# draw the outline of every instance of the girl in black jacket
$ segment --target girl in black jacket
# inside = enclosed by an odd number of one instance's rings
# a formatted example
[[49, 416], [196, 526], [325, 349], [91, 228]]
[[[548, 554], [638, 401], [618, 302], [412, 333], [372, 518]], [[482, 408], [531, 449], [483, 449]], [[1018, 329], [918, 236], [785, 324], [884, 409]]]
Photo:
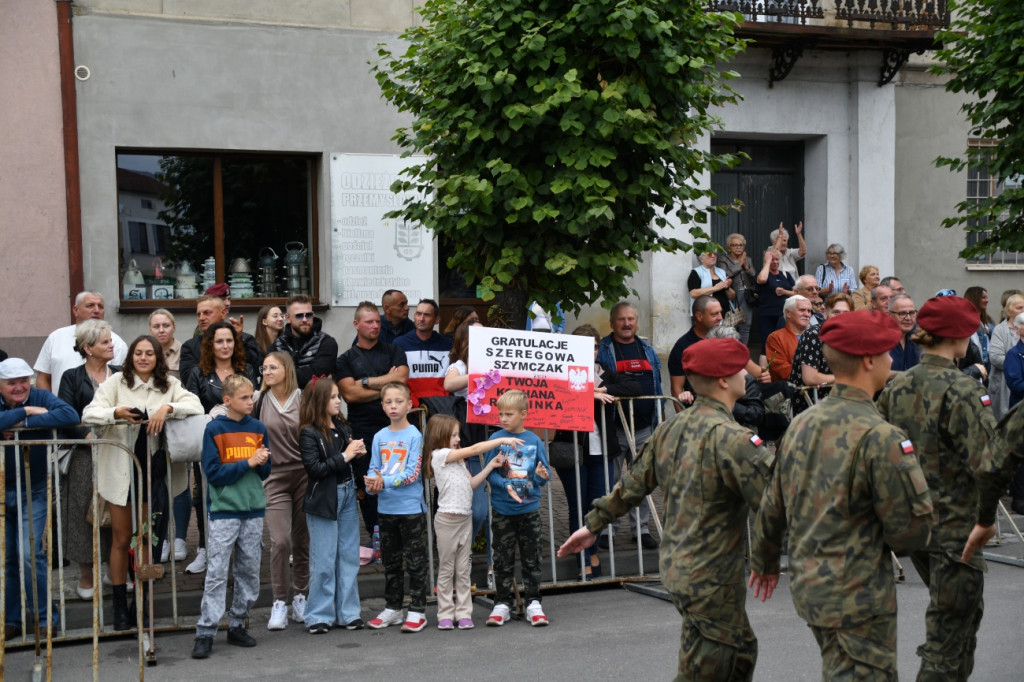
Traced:
[[340, 416], [341, 401], [337, 385], [328, 377], [314, 378], [304, 390], [300, 411], [300, 431], [299, 444], [303, 464], [308, 476], [307, 492], [303, 503], [309, 534], [310, 555], [309, 559], [310, 579], [304, 621], [310, 634], [324, 634], [333, 624], [354, 631], [363, 627], [357, 580], [359, 565], [359, 515], [351, 461], [366, 454], [366, 446], [362, 440], [351, 440], [351, 432]]

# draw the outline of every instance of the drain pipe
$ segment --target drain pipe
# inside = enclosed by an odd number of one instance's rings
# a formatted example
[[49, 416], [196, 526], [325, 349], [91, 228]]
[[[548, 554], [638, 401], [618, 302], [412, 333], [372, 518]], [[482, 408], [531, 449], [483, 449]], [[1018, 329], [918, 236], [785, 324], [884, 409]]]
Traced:
[[65, 166], [66, 214], [68, 246], [69, 306], [77, 292], [84, 291], [82, 222], [81, 211], [81, 195], [79, 165], [78, 130], [72, 19], [72, 0], [56, 0], [60, 74], [60, 83], [63, 123], [63, 139]]

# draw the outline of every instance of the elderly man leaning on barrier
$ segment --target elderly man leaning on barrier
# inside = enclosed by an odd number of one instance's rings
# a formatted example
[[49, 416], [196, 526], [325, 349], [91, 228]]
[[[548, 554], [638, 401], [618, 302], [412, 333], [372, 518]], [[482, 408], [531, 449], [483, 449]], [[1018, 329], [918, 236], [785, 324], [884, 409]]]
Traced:
[[[0, 363], [0, 434], [4, 440], [5, 474], [5, 579], [4, 623], [6, 640], [17, 636], [30, 625], [22, 621], [19, 581], [25, 588], [26, 615], [35, 611], [40, 630], [46, 627], [49, 616], [47, 605], [47, 584], [49, 564], [43, 548], [47, 510], [47, 445], [29, 446], [29, 457], [21, 457], [21, 448], [10, 444], [16, 435], [7, 429], [22, 427], [33, 429], [19, 434], [19, 438], [26, 440], [52, 438], [51, 429], [75, 425], [80, 420], [75, 410], [48, 391], [30, 387], [32, 369], [22, 358], [10, 358]], [[20, 516], [17, 486], [18, 478], [21, 482]], [[33, 559], [36, 578], [35, 592], [32, 586]], [[29, 465], [29, 478], [26, 482], [25, 460]]]
[[666, 503], [664, 533], [660, 556], [660, 578], [683, 617], [677, 680], [751, 680], [757, 656], [757, 642], [745, 612], [744, 562], [747, 509], [757, 509], [775, 459], [758, 436], [736, 422], [731, 411], [736, 401], [745, 395], [745, 369], [750, 351], [735, 339], [707, 339], [690, 346], [683, 355], [683, 366], [698, 396], [693, 406], [659, 427], [611, 493], [595, 501], [593, 510], [585, 517], [585, 526], [574, 533], [559, 549], [559, 557], [590, 547], [601, 530], [660, 486]]
[[[628, 301], [620, 301], [613, 306], [610, 313], [611, 334], [601, 340], [596, 361], [613, 368], [617, 373], [632, 377], [640, 383], [644, 396], [662, 395], [660, 359], [652, 346], [637, 335], [638, 317], [636, 308]], [[637, 453], [649, 438], [658, 419], [658, 412], [663, 404], [661, 400], [636, 400], [632, 408], [633, 438]], [[645, 549], [657, 549], [657, 542], [650, 533], [648, 527], [650, 513], [649, 502], [645, 502], [629, 514], [632, 538]], [[624, 405], [627, 423], [617, 425], [615, 434], [620, 458], [624, 457], [628, 464], [632, 459], [627, 433], [630, 417], [630, 406]], [[600, 548], [608, 548], [611, 530], [600, 539]], [[616, 444], [611, 438], [612, 433], [607, 435], [610, 459]], [[614, 467], [618, 477], [622, 465]]]
[[751, 579], [755, 597], [769, 598], [778, 582], [783, 535], [789, 530], [790, 577], [791, 593], [798, 615], [807, 622], [822, 652], [822, 679], [896, 680], [897, 602], [890, 552], [923, 549], [929, 541], [933, 508], [925, 476], [905, 433], [883, 420], [871, 398], [886, 385], [891, 364], [890, 350], [900, 338], [900, 329], [889, 316], [877, 312], [857, 311], [830, 318], [822, 326], [820, 337], [837, 384], [828, 398], [794, 418], [780, 445], [776, 469], [758, 510], [751, 547]]

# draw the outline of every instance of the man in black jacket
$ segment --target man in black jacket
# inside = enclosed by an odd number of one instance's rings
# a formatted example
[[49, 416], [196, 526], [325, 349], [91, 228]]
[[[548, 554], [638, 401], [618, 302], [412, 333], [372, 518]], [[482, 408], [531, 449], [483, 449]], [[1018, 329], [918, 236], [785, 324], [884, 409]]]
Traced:
[[322, 331], [322, 320], [314, 317], [311, 297], [304, 295], [294, 295], [286, 301], [286, 319], [288, 324], [274, 343], [274, 350], [290, 353], [294, 362], [299, 387], [304, 388], [314, 376], [333, 376], [336, 361], [338, 354], [338, 345], [335, 339]]

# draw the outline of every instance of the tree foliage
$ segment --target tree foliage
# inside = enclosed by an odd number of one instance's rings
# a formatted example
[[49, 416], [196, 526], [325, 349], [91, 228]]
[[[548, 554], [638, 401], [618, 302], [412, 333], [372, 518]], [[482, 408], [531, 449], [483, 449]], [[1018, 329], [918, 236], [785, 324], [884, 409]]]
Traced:
[[978, 234], [978, 238], [960, 253], [961, 257], [968, 258], [1001, 250], [1024, 252], [1024, 188], [1020, 185], [1024, 169], [1024, 20], [1019, 0], [961, 0], [950, 4], [954, 22], [949, 29], [938, 34], [944, 47], [936, 53], [941, 63], [932, 70], [938, 74], [949, 74], [951, 78], [946, 87], [949, 92], [970, 94], [973, 98], [961, 107], [970, 125], [970, 136], [995, 144], [968, 146], [963, 157], [940, 157], [935, 163], [959, 173], [968, 168], [986, 169], [989, 175], [1005, 186], [1000, 195], [978, 200], [966, 200], [957, 204], [957, 215], [942, 221], [945, 227], [961, 226], [969, 233]]
[[553, 311], [555, 301], [572, 311], [603, 296], [609, 304], [629, 293], [627, 281], [645, 252], [686, 250], [690, 246], [680, 238], [658, 234], [667, 214], [675, 214], [696, 239], [708, 240], [703, 228], [712, 194], [700, 177], [735, 161], [695, 147], [719, 122], [715, 109], [739, 98], [727, 83], [739, 74], [717, 67], [745, 48], [733, 32], [740, 15], [709, 13], [699, 0], [427, 0], [421, 11], [425, 24], [404, 31], [405, 52], [397, 56], [381, 45], [374, 72], [385, 98], [413, 116], [411, 126], [399, 129], [394, 139], [409, 154], [426, 154], [427, 160], [408, 169], [392, 189], [412, 192], [413, 198], [391, 215], [418, 222], [457, 245], [447, 263], [480, 285], [486, 300], [500, 292], [519, 291]]

